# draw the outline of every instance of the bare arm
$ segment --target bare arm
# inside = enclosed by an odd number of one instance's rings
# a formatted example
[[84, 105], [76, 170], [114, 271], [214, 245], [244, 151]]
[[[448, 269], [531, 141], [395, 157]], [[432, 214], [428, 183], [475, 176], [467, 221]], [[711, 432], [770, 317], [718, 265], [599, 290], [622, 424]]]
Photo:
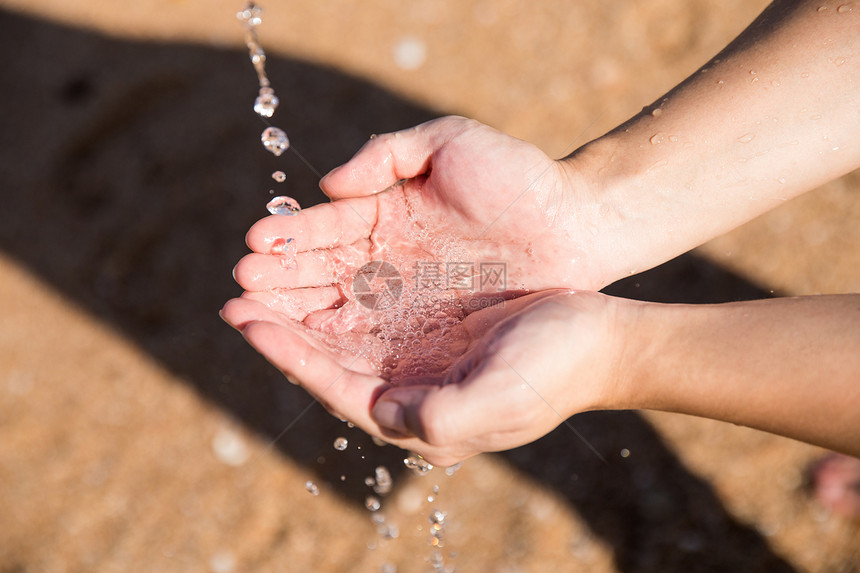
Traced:
[[696, 73], [625, 124], [584, 147], [565, 160], [574, 180], [584, 178], [585, 186], [596, 190], [597, 202], [583, 204], [583, 215], [600, 220], [595, 226], [600, 232], [588, 250], [597, 261], [619, 261], [607, 274], [615, 278], [652, 267], [737, 226], [791, 198], [860, 166], [860, 3], [777, 0], [742, 35]]
[[615, 397], [609, 407], [657, 409], [707, 417], [761, 429], [860, 456], [860, 294], [790, 298], [715, 305], [640, 305], [626, 332], [625, 363]]

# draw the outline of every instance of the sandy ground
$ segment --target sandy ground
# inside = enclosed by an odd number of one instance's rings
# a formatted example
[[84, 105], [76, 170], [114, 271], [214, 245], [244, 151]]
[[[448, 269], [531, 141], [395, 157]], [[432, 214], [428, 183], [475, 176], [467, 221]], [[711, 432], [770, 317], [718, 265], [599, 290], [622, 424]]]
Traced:
[[[243, 231], [262, 214], [274, 168], [288, 172], [288, 191], [306, 205], [321, 201], [314, 174], [290, 154], [278, 162], [259, 147], [260, 122], [250, 109], [256, 87], [234, 15], [240, 3], [223, 0], [147, 0], [133, 1], [0, 0], [0, 139], [3, 204], [0, 220], [0, 573], [80, 571], [229, 571], [374, 572], [389, 564], [402, 573], [428, 569], [428, 515], [434, 507], [448, 512], [444, 556], [460, 572], [633, 571], [860, 571], [860, 529], [818, 508], [805, 489], [805, 471], [820, 449], [747, 429], [677, 415], [607, 413], [576, 416], [571, 423], [608, 461], [604, 464], [565, 426], [531, 446], [469, 461], [451, 478], [438, 469], [423, 478], [403, 472], [401, 451], [374, 446], [287, 384], [216, 316], [223, 301], [239, 292], [229, 273], [243, 252]], [[743, 28], [765, 4], [760, 1], [439, 1], [328, 0], [299, 3], [270, 0], [261, 34], [273, 83], [283, 101], [277, 119], [316, 170], [323, 172], [345, 160], [371, 134], [405, 127], [445, 113], [470, 115], [561, 155], [633, 114], [696, 68]], [[613, 293], [655, 300], [699, 302], [860, 289], [860, 175], [854, 172], [686, 256], [610, 288]], [[393, 469], [396, 487], [382, 502], [386, 520], [398, 526], [398, 539], [379, 538], [364, 503], [366, 478], [379, 463]], [[345, 453], [330, 446], [338, 434], [351, 440]], [[309, 479], [321, 488], [316, 498], [304, 490]]]

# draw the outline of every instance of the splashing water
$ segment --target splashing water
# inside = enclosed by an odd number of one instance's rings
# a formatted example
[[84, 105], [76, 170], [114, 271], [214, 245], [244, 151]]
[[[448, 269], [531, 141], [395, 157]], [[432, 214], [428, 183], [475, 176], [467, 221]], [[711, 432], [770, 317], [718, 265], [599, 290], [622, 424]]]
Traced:
[[280, 183], [284, 182], [286, 179], [286, 174], [282, 171], [279, 170], [272, 173], [272, 179], [277, 182]]
[[259, 90], [258, 96], [255, 101], [253, 109], [260, 116], [268, 118], [272, 117], [279, 104], [279, 98], [275, 95], [274, 90], [270, 87], [264, 87]]
[[339, 451], [343, 451], [347, 449], [348, 445], [348, 440], [344, 437], [339, 437], [335, 439], [333, 445], [334, 449]]
[[393, 483], [393, 481], [389, 471], [385, 466], [378, 466], [375, 470], [375, 483], [373, 486], [374, 491], [378, 494], [383, 495], [390, 493]]
[[314, 482], [309, 480], [310, 481], [307, 481], [305, 485], [305, 489], [314, 496], [318, 496], [319, 494], [319, 488]]
[[370, 511], [375, 512], [379, 510], [381, 506], [381, 502], [377, 497], [373, 496], [367, 496], [365, 500], [365, 507]]
[[278, 127], [268, 127], [261, 133], [261, 141], [266, 149], [276, 156], [282, 155], [284, 151], [289, 148], [290, 143], [286, 133]]
[[301, 207], [295, 199], [287, 196], [277, 196], [267, 203], [266, 207], [269, 212], [274, 215], [296, 215], [301, 211]]
[[411, 455], [403, 460], [404, 465], [409, 469], [413, 471], [416, 475], [423, 476], [430, 472], [434, 466], [419, 456]]

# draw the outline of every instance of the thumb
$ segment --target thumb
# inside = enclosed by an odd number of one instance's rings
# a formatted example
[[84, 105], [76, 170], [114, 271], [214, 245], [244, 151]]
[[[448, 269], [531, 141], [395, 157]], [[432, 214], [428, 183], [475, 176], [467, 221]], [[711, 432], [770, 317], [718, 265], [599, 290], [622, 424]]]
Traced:
[[422, 386], [414, 385], [408, 387], [394, 388], [385, 392], [378, 398], [371, 411], [371, 417], [382, 427], [404, 435], [417, 436], [423, 439], [425, 432], [419, 413], [422, 405], [426, 400], [428, 395], [439, 386]]
[[446, 117], [427, 122], [412, 128], [371, 138], [348, 162], [336, 168], [323, 177], [319, 186], [325, 194], [333, 200], [338, 199], [371, 195], [383, 191], [403, 179], [411, 178], [428, 172], [434, 152], [463, 128], [468, 120], [457, 117]]

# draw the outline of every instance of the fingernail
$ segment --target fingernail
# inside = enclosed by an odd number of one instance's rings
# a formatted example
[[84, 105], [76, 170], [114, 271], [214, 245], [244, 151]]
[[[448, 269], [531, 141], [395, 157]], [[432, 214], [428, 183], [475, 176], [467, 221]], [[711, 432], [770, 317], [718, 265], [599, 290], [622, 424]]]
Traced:
[[411, 434], [405, 424], [404, 412], [401, 405], [391, 400], [379, 400], [374, 406], [371, 413], [373, 418], [379, 425], [396, 431], [405, 434]]

